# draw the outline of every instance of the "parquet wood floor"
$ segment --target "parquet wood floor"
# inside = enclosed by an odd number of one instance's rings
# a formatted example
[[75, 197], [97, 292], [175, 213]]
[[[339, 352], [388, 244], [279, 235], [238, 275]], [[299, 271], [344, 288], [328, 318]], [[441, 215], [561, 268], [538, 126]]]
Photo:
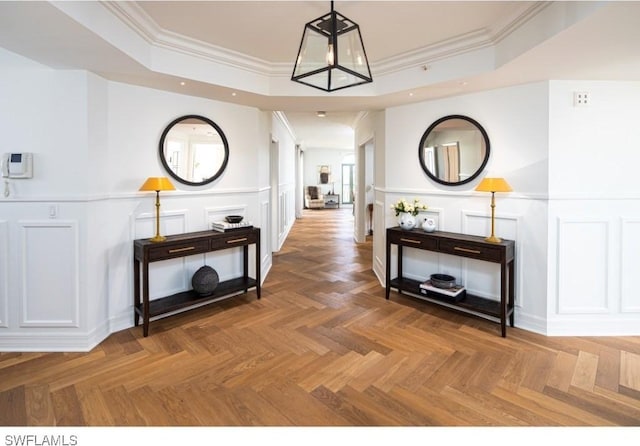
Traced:
[[153, 322], [147, 339], [138, 327], [116, 332], [89, 353], [0, 353], [0, 426], [485, 426], [640, 426], [640, 337], [547, 337], [516, 329], [509, 329], [507, 338], [500, 338], [496, 323], [469, 317], [392, 292], [389, 302], [371, 269], [372, 243], [354, 244], [350, 208], [336, 210], [305, 211], [303, 218], [296, 222], [282, 250], [275, 255], [273, 267], [264, 284], [261, 301], [252, 293]]

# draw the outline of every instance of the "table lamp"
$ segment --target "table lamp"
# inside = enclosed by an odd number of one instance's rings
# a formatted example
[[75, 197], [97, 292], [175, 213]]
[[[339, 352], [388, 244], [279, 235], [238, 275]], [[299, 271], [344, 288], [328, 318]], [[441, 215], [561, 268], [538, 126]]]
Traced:
[[159, 192], [162, 191], [175, 190], [175, 188], [171, 182], [165, 177], [149, 177], [139, 189], [141, 191], [156, 191], [156, 235], [149, 240], [152, 242], [159, 242], [163, 241], [167, 238], [160, 235], [160, 207]]
[[494, 232], [495, 224], [495, 192], [509, 192], [513, 190], [508, 183], [502, 178], [484, 178], [475, 189], [476, 191], [489, 192], [492, 194], [491, 201], [491, 235], [484, 239], [488, 242], [495, 243], [500, 243], [501, 239], [495, 236]]

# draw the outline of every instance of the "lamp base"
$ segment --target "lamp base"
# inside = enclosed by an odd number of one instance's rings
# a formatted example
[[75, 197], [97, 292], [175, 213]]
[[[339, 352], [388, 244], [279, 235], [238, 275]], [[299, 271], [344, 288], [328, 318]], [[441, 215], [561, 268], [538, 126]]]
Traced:
[[501, 243], [502, 240], [500, 238], [493, 235], [490, 236], [485, 238], [485, 241], [492, 243]]
[[161, 242], [166, 240], [166, 237], [161, 235], [157, 235], [149, 239], [152, 242]]

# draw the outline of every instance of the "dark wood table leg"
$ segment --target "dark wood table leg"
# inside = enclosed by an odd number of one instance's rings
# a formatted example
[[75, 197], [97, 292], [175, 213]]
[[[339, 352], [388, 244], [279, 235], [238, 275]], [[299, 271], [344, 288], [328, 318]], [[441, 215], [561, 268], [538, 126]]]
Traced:
[[140, 263], [138, 259], [134, 259], [134, 310], [133, 308], [134, 316], [134, 326], [138, 327], [139, 323], [139, 318], [140, 316], [138, 312], [140, 308]]
[[257, 241], [255, 244], [255, 252], [256, 257], [255, 261], [256, 265], [255, 267], [256, 273], [256, 283], [257, 281], [256, 288], [257, 298], [260, 299], [261, 297], [261, 255], [260, 242], [261, 244], [260, 232], [258, 232], [258, 236]]
[[[397, 245], [397, 275], [398, 279], [402, 284], [403, 272], [403, 246], [401, 245]], [[402, 295], [402, 290], [400, 284], [398, 288], [398, 293]]]
[[143, 336], [146, 337], [148, 336], [149, 328], [150, 313], [149, 302], [149, 265], [147, 262], [143, 262], [143, 297], [142, 295], [143, 303], [142, 301], [143, 309]]
[[506, 325], [507, 305], [508, 301], [507, 296], [507, 291], [508, 287], [507, 280], [507, 268], [504, 262], [501, 265], [500, 281], [501, 279], [500, 292], [500, 315], [501, 333], [502, 337], [506, 337]]
[[[248, 245], [244, 245], [243, 248], [243, 277], [245, 281], [245, 283], [249, 283], [247, 281], [249, 276], [248, 273]], [[244, 290], [245, 293], [248, 292], [248, 286], [246, 286]]]
[[386, 250], [386, 268], [385, 285], [386, 283], [385, 290], [385, 297], [388, 301], [390, 293], [390, 283], [391, 279], [390, 274], [391, 269], [390, 266], [391, 257], [390, 253], [391, 249], [391, 243], [389, 242], [389, 238], [387, 235]]
[[515, 280], [514, 273], [514, 261], [512, 260], [509, 264], [508, 268], [509, 282], [508, 280], [509, 286], [508, 284], [509, 289], [508, 291], [509, 299], [508, 303], [510, 311], [511, 311], [509, 319], [510, 326], [514, 328], [515, 304], [515, 288], [514, 284]]

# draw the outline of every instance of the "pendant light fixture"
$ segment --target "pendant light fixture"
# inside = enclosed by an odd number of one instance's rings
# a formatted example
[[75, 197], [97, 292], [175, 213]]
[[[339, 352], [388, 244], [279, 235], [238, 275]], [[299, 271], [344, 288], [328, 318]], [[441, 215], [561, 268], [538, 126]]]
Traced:
[[359, 27], [357, 24], [334, 10], [334, 2], [331, 0], [331, 12], [306, 24], [304, 30], [291, 80], [328, 92], [372, 82], [372, 78]]

